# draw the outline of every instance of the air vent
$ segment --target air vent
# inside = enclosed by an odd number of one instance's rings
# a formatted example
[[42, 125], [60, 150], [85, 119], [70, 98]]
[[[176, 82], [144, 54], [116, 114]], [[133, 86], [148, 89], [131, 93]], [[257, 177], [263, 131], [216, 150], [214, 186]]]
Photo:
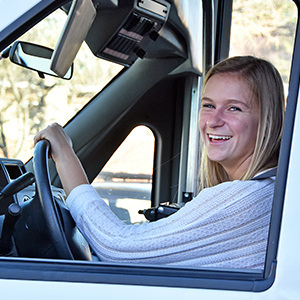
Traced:
[[[106, 42], [99, 46], [101, 39], [101, 33], [98, 37], [94, 34], [92, 38], [86, 40], [92, 51], [99, 57], [103, 58], [128, 66], [132, 65], [138, 57], [143, 58], [147, 51], [147, 46], [159, 36], [158, 32], [166, 21], [170, 10], [170, 4], [163, 0], [159, 0], [155, 1], [151, 0], [135, 0], [132, 8], [122, 20], [116, 30], [110, 36]], [[119, 17], [117, 15], [115, 19], [112, 10], [111, 15], [108, 21], [112, 23]], [[99, 17], [99, 23], [96, 22], [98, 29], [101, 21]]]
[[139, 45], [145, 37], [150, 35], [148, 34], [156, 30], [157, 23], [147, 18], [138, 16], [137, 14], [133, 14], [129, 19], [119, 31], [118, 34], [114, 38], [107, 46], [103, 51], [103, 53], [109, 55], [113, 56], [118, 59], [125, 61], [129, 59], [132, 53], [137, 53], [138, 50], [141, 49]]

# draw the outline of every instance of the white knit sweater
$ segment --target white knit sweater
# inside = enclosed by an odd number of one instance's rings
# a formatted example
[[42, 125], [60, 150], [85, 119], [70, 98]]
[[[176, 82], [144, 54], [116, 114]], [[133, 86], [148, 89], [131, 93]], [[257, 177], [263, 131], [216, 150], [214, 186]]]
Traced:
[[226, 182], [213, 187], [202, 190], [199, 195], [174, 214], [168, 217], [155, 222], [138, 225], [127, 225], [115, 216], [91, 185], [82, 185], [77, 187], [72, 191], [67, 199], [67, 204], [78, 227], [98, 256], [102, 261], [153, 264], [163, 264], [189, 266], [262, 269], [264, 264], [274, 189], [274, 179], [256, 180]]

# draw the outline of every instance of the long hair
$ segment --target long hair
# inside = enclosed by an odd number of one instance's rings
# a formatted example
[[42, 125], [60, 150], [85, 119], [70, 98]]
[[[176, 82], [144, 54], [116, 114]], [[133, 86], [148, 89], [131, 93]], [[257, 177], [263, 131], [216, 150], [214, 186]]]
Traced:
[[[282, 80], [280, 75], [276, 68], [268, 61], [250, 56], [236, 56], [222, 61], [217, 64], [208, 72], [203, 85], [203, 91], [209, 79], [216, 74], [228, 74], [237, 75], [245, 81], [253, 95], [253, 99], [257, 101], [259, 108], [259, 121], [256, 142], [252, 158], [249, 167], [240, 180], [248, 180], [254, 177], [257, 173], [266, 169], [277, 165], [278, 161], [282, 133], [285, 105], [284, 92]], [[229, 180], [226, 171], [220, 164], [209, 159], [203, 141], [202, 144], [200, 174], [200, 187], [203, 188], [213, 186], [225, 181]]]

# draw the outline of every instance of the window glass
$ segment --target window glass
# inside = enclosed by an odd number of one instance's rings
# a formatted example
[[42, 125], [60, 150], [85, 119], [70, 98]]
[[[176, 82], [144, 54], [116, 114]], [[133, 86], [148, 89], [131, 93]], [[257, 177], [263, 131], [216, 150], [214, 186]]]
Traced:
[[[0, 60], [0, 92], [1, 96], [0, 109], [0, 157], [18, 158], [25, 162], [30, 158], [33, 152], [33, 137], [37, 132], [53, 122], [57, 122], [63, 125], [75, 114], [118, 73], [123, 67], [119, 65], [106, 61], [100, 59], [93, 55], [88, 46], [84, 43], [78, 53], [74, 63], [74, 71], [72, 80], [65, 80], [58, 78], [45, 75], [45, 79], [40, 78], [36, 72], [20, 67], [10, 62], [9, 58]], [[67, 17], [66, 13], [59, 9], [38, 24], [17, 40], [25, 41], [45, 46], [54, 49], [64, 25]]]
[[[13, 9], [10, 9], [9, 14], [5, 13], [2, 14], [0, 20], [0, 31], [4, 30], [9, 25], [16, 20], [25, 13], [27, 12], [40, 2], [40, 0], [28, 0], [26, 1], [18, 1], [18, 3], [14, 2], [14, 6]], [[9, 0], [1, 0], [1, 6], [4, 7], [10, 7], [11, 5], [11, 1]]]
[[101, 196], [109, 205], [112, 211], [123, 221], [128, 224], [136, 224], [146, 222], [145, 216], [138, 212], [151, 207], [151, 195], [153, 167], [154, 145], [154, 136], [151, 130], [145, 126], [138, 126], [132, 130], [128, 136], [116, 151], [104, 167], [92, 184]]
[[297, 18], [297, 8], [294, 2], [290, 0], [279, 1], [273, 0], [259, 1], [261, 0], [234, 0], [233, 3], [230, 56], [241, 55], [252, 55], [266, 59], [272, 62], [280, 72], [286, 88], [289, 80], [290, 67], [293, 50], [294, 40]]

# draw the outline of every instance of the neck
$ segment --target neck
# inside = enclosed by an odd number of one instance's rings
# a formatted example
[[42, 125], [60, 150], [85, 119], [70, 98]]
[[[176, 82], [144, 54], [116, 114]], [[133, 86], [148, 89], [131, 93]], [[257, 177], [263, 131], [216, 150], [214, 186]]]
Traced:
[[241, 178], [245, 173], [249, 167], [252, 157], [252, 155], [248, 157], [241, 163], [237, 165], [232, 164], [226, 165], [222, 165], [227, 173], [230, 181], [237, 180], [241, 179]]
[[230, 181], [237, 180], [241, 179], [241, 178], [245, 173], [247, 169], [247, 168], [244, 170], [239, 169], [234, 171], [235, 170], [229, 171], [228, 171], [225, 169], [228, 175], [228, 177]]

